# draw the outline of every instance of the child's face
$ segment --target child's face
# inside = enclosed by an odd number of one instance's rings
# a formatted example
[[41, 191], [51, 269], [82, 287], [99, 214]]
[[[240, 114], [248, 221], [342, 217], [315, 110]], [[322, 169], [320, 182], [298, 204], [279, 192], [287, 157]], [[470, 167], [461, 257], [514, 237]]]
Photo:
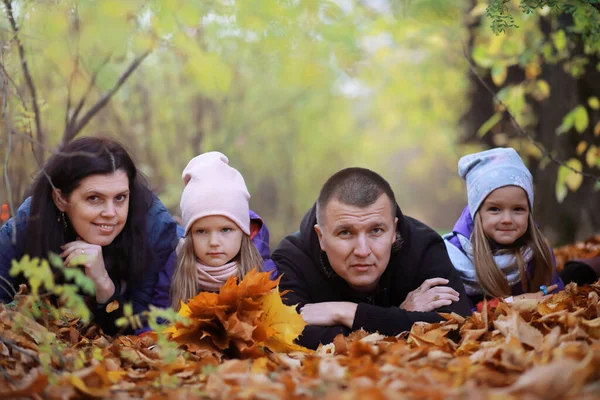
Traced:
[[491, 239], [499, 244], [508, 245], [513, 243], [523, 235], [527, 230], [528, 226], [529, 208], [527, 196], [525, 192], [522, 188], [515, 186], [508, 186], [499, 188], [490, 193], [483, 203], [480, 209], [484, 233]]
[[237, 256], [240, 250], [243, 232], [233, 221], [226, 217], [216, 215], [214, 216], [207, 216], [195, 221], [190, 230], [192, 237], [195, 254], [200, 263], [213, 267], [218, 267], [227, 263]]

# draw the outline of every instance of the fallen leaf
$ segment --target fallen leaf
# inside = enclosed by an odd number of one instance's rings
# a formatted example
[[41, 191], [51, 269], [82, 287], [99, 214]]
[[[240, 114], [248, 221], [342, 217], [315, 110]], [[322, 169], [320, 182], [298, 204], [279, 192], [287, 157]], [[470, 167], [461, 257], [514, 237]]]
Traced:
[[34, 370], [29, 376], [24, 378], [16, 388], [5, 391], [0, 389], [0, 398], [10, 399], [14, 399], [22, 397], [34, 398], [42, 394], [42, 393], [47, 386], [49, 381], [47, 375], [39, 372], [39, 370]]
[[119, 309], [120, 306], [118, 301], [116, 300], [113, 301], [107, 304], [105, 309], [107, 313], [111, 313]]

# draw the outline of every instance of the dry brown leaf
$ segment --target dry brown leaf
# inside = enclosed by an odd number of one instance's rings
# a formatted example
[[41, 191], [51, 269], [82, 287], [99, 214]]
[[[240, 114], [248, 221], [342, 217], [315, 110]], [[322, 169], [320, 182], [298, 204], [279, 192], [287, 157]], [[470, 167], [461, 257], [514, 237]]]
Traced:
[[22, 397], [32, 398], [41, 395], [41, 394], [49, 383], [48, 376], [42, 373], [38, 370], [33, 370], [29, 376], [25, 377], [20, 381], [18, 386], [14, 388], [10, 388], [5, 391], [4, 388], [0, 389], [0, 398], [7, 399], [14, 399]]
[[522, 319], [518, 312], [512, 311], [509, 316], [501, 316], [494, 322], [494, 326], [506, 337], [511, 336], [523, 343], [536, 349], [543, 343], [543, 335], [539, 330], [528, 324]]

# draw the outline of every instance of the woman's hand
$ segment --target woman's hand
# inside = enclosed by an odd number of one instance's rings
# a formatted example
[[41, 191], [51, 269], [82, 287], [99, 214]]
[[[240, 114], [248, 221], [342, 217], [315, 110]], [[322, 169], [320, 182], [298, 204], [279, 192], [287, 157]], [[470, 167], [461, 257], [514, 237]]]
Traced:
[[60, 256], [64, 258], [64, 262], [66, 266], [82, 265], [85, 269], [85, 274], [95, 283], [96, 289], [96, 301], [101, 304], [105, 303], [111, 298], [115, 291], [115, 287], [106, 270], [103, 258], [102, 247], [97, 245], [90, 244], [80, 239], [67, 243], [61, 247], [63, 251]]

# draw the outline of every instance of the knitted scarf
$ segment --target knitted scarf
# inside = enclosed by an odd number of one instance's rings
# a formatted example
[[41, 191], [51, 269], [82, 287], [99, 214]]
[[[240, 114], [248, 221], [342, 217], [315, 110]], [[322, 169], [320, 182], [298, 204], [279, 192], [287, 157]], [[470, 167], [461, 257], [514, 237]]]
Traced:
[[[466, 292], [469, 296], [483, 294], [483, 290], [477, 280], [477, 276], [474, 263], [473, 248], [471, 241], [462, 235], [456, 234], [462, 248], [462, 251], [448, 241], [444, 240], [451, 260], [455, 268], [459, 273], [463, 282]], [[499, 254], [493, 256], [495, 263], [505, 276], [510, 287], [520, 283], [521, 279], [520, 274], [515, 255], [511, 254]], [[528, 264], [533, 258], [533, 250], [528, 246], [522, 253], [525, 264]]]

